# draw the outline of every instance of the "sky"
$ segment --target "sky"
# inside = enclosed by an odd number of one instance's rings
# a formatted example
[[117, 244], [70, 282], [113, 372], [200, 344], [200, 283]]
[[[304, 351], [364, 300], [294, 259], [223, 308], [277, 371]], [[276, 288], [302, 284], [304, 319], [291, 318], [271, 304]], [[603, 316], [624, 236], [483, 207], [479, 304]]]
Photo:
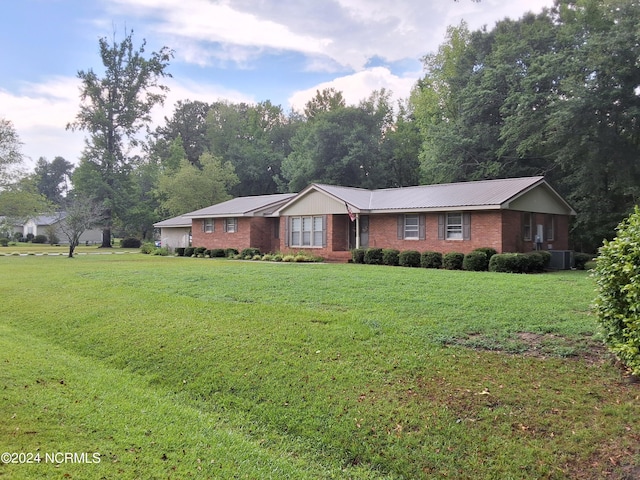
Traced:
[[491, 30], [496, 22], [505, 18], [518, 19], [528, 11], [539, 12], [553, 4], [553, 0], [344, 0], [4, 0], [0, 20], [0, 117], [11, 121], [20, 138], [26, 167], [31, 169], [40, 156], [52, 161], [57, 155], [77, 164], [84, 146], [85, 132], [67, 130], [65, 126], [76, 118], [80, 104], [78, 70], [102, 72], [98, 46], [99, 37], [119, 41], [132, 29], [134, 46], [139, 49], [144, 39], [146, 56], [166, 46], [175, 52], [167, 71], [173, 76], [163, 81], [170, 89], [164, 105], [153, 110], [154, 126], [163, 124], [165, 117], [171, 117], [177, 100], [219, 101], [255, 103], [268, 100], [286, 111], [301, 110], [316, 91], [332, 87], [342, 92], [348, 104], [356, 104], [381, 88], [391, 91], [394, 99], [407, 99], [414, 84], [423, 74], [421, 58], [436, 51], [444, 41], [447, 27], [465, 21], [472, 31], [485, 26]]

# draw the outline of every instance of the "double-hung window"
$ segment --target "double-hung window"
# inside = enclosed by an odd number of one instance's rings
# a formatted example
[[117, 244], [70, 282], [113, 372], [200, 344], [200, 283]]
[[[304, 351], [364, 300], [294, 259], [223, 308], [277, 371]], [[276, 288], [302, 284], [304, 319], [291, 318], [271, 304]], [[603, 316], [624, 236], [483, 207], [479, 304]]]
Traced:
[[546, 241], [551, 241], [555, 240], [555, 215], [549, 214], [550, 215], [547, 215], [546, 236]]
[[236, 233], [237, 231], [237, 218], [230, 217], [232, 218], [225, 218], [224, 221], [224, 231], [227, 233]]
[[415, 240], [419, 239], [419, 215], [404, 215], [404, 239], [415, 239]]
[[456, 212], [454, 213], [447, 213], [446, 218], [446, 239], [451, 240], [463, 240], [463, 214], [460, 212]]
[[210, 233], [214, 232], [214, 219], [212, 218], [208, 218], [204, 219], [203, 231], [206, 233]]
[[290, 246], [309, 247], [322, 247], [324, 242], [324, 220], [323, 216], [304, 216], [300, 217], [291, 217], [290, 222]]

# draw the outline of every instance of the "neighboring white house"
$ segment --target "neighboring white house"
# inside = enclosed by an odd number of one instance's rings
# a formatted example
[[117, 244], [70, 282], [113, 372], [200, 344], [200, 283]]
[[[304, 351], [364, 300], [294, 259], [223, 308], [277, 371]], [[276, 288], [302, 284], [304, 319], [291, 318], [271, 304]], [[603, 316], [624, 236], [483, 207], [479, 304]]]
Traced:
[[[61, 226], [66, 216], [65, 212], [60, 212], [53, 215], [43, 215], [27, 220], [22, 228], [24, 238], [31, 233], [34, 237], [40, 235], [45, 235], [50, 240], [52, 233], [57, 239], [57, 243], [62, 244], [68, 244], [69, 240], [62, 230]], [[95, 244], [102, 243], [102, 230], [98, 229], [91, 229], [84, 231], [79, 240], [80, 244]]]
[[176, 248], [182, 248], [190, 246], [192, 219], [181, 215], [154, 224], [155, 228], [160, 229], [160, 238], [161, 246], [172, 250]]

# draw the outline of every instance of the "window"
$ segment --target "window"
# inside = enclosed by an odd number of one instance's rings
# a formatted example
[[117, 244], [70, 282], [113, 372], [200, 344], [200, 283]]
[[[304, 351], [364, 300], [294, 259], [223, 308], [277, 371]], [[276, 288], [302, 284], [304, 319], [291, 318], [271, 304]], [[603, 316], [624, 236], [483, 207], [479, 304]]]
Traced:
[[224, 221], [224, 231], [228, 233], [236, 233], [237, 231], [237, 218], [225, 218]]
[[451, 240], [463, 240], [463, 217], [462, 213], [447, 213], [446, 218], [446, 239]]
[[212, 233], [214, 230], [214, 219], [212, 218], [208, 218], [204, 219], [203, 231], [206, 233]]
[[419, 215], [404, 215], [404, 239], [419, 239]]
[[471, 240], [471, 213], [459, 212], [450, 212], [448, 213], [442, 213], [438, 215], [438, 240]]
[[324, 242], [324, 237], [325, 233], [324, 226], [324, 220], [322, 216], [306, 216], [302, 217], [292, 217], [290, 220], [290, 225], [291, 229], [290, 234], [290, 246], [313, 247], [322, 247]]
[[547, 214], [546, 236], [546, 240], [549, 241], [553, 241], [555, 238], [555, 215], [549, 214], [548, 216]]
[[523, 239], [526, 241], [531, 241], [532, 239], [532, 214], [527, 212], [523, 213]]

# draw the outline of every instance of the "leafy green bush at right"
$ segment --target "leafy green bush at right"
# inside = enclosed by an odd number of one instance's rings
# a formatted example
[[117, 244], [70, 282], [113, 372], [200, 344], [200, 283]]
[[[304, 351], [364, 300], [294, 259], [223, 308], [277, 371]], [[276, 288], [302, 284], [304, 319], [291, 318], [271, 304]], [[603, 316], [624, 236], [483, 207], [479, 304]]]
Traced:
[[640, 209], [636, 206], [635, 211], [618, 225], [616, 238], [611, 241], [605, 241], [601, 248], [594, 274], [596, 280], [598, 293], [595, 302], [595, 310], [605, 334], [605, 342], [609, 348], [623, 363], [629, 367], [634, 375], [640, 375]]

